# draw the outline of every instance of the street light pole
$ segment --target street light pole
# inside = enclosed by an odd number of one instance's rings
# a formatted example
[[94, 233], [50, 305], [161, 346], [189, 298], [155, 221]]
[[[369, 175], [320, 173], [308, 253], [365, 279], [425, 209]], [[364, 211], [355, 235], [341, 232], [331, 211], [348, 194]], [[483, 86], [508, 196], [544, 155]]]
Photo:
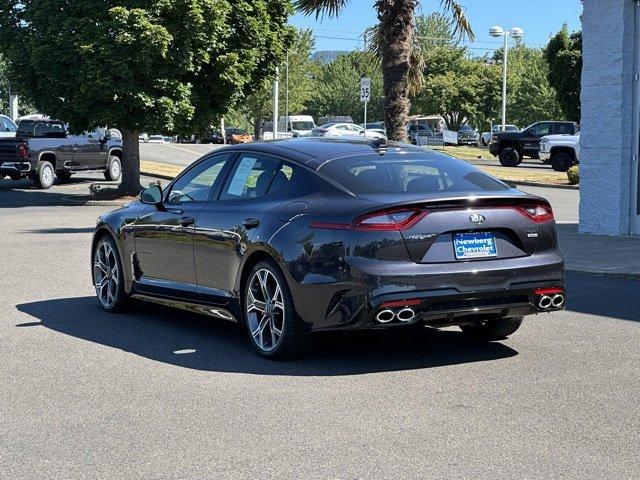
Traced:
[[286, 84], [285, 107], [285, 116], [286, 122], [285, 131], [288, 132], [290, 127], [289, 114], [289, 52], [287, 49], [286, 58]]
[[502, 131], [506, 131], [506, 120], [507, 98], [507, 73], [508, 51], [509, 46], [508, 43], [508, 34], [505, 30], [504, 37], [503, 64], [503, 78], [502, 101]]
[[502, 103], [502, 131], [506, 131], [506, 116], [507, 94], [507, 75], [508, 53], [509, 46], [508, 39], [510, 37], [517, 39], [523, 37], [524, 33], [522, 29], [518, 27], [514, 27], [510, 30], [505, 30], [499, 26], [493, 26], [489, 32], [492, 37], [504, 37], [503, 56], [503, 80]]
[[278, 114], [279, 108], [278, 104], [279, 88], [279, 68], [275, 66], [275, 76], [273, 84], [273, 129], [272, 127], [273, 135], [273, 140], [277, 139], [278, 131]]

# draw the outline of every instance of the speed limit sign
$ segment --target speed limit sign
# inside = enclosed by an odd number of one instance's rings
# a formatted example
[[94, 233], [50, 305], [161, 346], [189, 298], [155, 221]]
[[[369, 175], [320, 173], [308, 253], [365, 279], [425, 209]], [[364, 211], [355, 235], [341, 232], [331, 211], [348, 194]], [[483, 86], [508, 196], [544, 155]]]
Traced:
[[366, 102], [370, 101], [370, 91], [371, 81], [370, 77], [361, 77], [360, 86], [360, 101], [362, 102]]

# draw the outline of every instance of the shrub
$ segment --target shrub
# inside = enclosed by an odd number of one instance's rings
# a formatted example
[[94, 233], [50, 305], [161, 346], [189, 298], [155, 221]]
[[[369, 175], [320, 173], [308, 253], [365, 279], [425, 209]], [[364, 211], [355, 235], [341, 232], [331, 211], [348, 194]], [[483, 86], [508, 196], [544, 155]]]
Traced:
[[567, 176], [568, 178], [569, 184], [574, 185], [575, 185], [579, 184], [580, 178], [579, 172], [579, 168], [577, 165], [569, 168], [567, 172]]

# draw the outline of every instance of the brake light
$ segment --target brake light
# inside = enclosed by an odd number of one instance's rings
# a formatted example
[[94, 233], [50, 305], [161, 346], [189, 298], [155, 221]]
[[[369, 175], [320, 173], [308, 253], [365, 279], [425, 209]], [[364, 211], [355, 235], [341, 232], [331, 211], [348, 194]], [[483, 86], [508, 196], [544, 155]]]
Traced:
[[536, 223], [542, 223], [549, 222], [554, 220], [554, 216], [551, 207], [547, 205], [541, 204], [537, 205], [514, 207], [517, 211], [527, 217], [531, 220]]
[[23, 142], [18, 145], [18, 155], [19, 157], [24, 159], [29, 158], [29, 154], [28, 145], [26, 142]]
[[357, 217], [351, 224], [345, 223], [318, 222], [314, 221], [309, 225], [313, 228], [328, 229], [332, 229], [368, 231], [399, 231], [408, 229], [429, 213], [418, 209], [399, 208], [401, 209], [388, 209], [370, 213]]

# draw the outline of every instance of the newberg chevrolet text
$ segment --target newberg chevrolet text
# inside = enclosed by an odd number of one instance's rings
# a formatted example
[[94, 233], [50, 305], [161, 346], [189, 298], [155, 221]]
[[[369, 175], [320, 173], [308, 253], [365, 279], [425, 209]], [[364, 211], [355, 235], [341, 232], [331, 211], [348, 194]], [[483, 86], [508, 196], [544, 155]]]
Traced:
[[261, 355], [275, 358], [295, 355], [307, 349], [314, 331], [395, 328], [418, 324], [435, 328], [458, 325], [465, 334], [484, 340], [502, 339], [518, 330], [524, 316], [565, 308], [563, 265], [552, 210], [547, 200], [518, 191], [466, 163], [435, 152], [404, 144], [313, 138], [298, 138], [225, 147], [198, 159], [163, 190], [155, 185], [143, 191], [139, 200], [99, 217], [93, 239], [91, 258], [94, 284], [100, 304], [108, 311], [121, 310], [131, 298], [152, 301], [240, 323], [246, 327], [250, 341]]

